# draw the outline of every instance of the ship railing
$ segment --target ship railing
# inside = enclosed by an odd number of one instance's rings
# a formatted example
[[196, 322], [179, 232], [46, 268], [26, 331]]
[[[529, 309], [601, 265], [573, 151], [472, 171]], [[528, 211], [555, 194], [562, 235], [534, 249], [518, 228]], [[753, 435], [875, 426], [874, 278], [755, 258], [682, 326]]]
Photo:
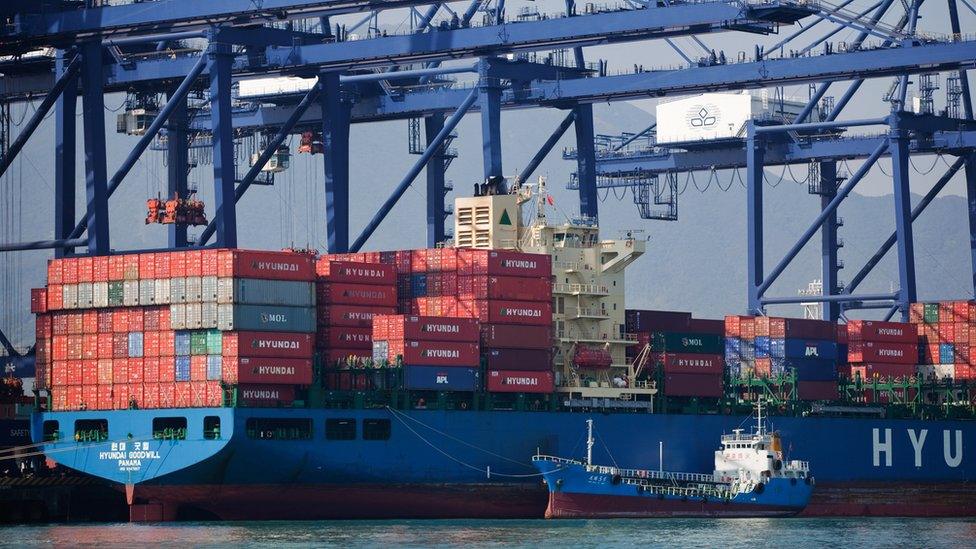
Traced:
[[572, 464], [581, 464], [581, 462], [579, 461], [560, 457], [541, 454], [537, 454], [531, 459], [534, 461], [547, 461], [555, 463], [571, 465]]
[[609, 294], [609, 287], [605, 285], [595, 284], [563, 283], [553, 284], [553, 293], [569, 293], [592, 294]]
[[808, 461], [796, 460], [791, 460], [786, 463], [786, 468], [789, 469], [801, 471], [809, 471], [810, 466]]
[[715, 478], [713, 474], [691, 473], [630, 469], [622, 469], [614, 467], [604, 466], [592, 466], [587, 470], [610, 475], [619, 475], [622, 477], [641, 480], [646, 479], [652, 479], [673, 481], [696, 482], [714, 482]]
[[633, 485], [653, 494], [662, 494], [677, 497], [687, 497], [691, 498], [700, 497], [708, 497], [718, 499], [732, 499], [737, 494], [732, 489], [726, 488], [716, 488], [705, 486], [665, 486], [652, 484], [642, 479], [626, 479], [623, 484]]

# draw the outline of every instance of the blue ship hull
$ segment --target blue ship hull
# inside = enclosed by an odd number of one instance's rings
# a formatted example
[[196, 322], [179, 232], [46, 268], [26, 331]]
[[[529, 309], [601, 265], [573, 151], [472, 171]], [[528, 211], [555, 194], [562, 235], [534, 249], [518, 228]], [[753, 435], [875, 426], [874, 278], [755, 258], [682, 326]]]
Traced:
[[[584, 421], [592, 416], [597, 434], [620, 468], [657, 467], [659, 442], [664, 441], [664, 469], [696, 471], [710, 470], [715, 441], [747, 420], [742, 416], [556, 413], [500, 411], [470, 411], [213, 408], [38, 413], [33, 418], [33, 439], [42, 440], [46, 421], [56, 421], [65, 438], [43, 445], [47, 456], [66, 466], [126, 487], [130, 502], [156, 501], [222, 518], [436, 517], [543, 516], [548, 494], [530, 458], [537, 453], [579, 458], [584, 452]], [[823, 514], [976, 514], [976, 422], [867, 419], [773, 417], [771, 424], [790, 443], [784, 454], [809, 460], [818, 481], [816, 500], [823, 493]], [[308, 438], [287, 440], [263, 438], [252, 422], [279, 419], [308, 420]], [[107, 420], [108, 436], [104, 442], [76, 442], [71, 438], [76, 420]], [[185, 440], [153, 439], [153, 418], [187, 418], [187, 432]], [[356, 427], [351, 439], [326, 439], [328, 420], [351, 420]], [[219, 418], [220, 430], [217, 439], [204, 438], [206, 417]], [[366, 439], [364, 427], [367, 421], [380, 428]], [[596, 450], [594, 460], [609, 461], [610, 456]]]

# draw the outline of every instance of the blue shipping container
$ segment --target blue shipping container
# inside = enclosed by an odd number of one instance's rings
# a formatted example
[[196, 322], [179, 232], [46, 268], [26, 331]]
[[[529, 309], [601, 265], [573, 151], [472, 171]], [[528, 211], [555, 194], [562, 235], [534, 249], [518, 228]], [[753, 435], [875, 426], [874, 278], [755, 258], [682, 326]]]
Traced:
[[481, 383], [479, 369], [474, 368], [431, 366], [421, 366], [412, 365], [404, 367], [404, 384], [407, 389], [415, 390], [452, 391], [476, 391], [480, 389]]
[[939, 348], [939, 362], [942, 364], [953, 364], [955, 361], [955, 356], [954, 347], [952, 343], [940, 343]]
[[414, 297], [423, 297], [427, 296], [427, 276], [424, 274], [415, 274], [411, 276], [411, 292]]
[[838, 355], [837, 345], [834, 341], [822, 340], [790, 339], [783, 340], [774, 340], [772, 356], [776, 357], [818, 359], [829, 360], [835, 360]]
[[174, 338], [174, 350], [176, 356], [189, 356], [191, 345], [190, 346], [191, 338], [190, 332], [186, 331], [176, 331]]
[[142, 332], [130, 332], [128, 335], [128, 357], [133, 358], [142, 357], [144, 353], [144, 338]]
[[175, 359], [175, 381], [190, 381], [190, 356], [177, 356]]
[[219, 355], [207, 355], [207, 380], [220, 380], [222, 375], [222, 357]]
[[802, 381], [832, 381], [837, 379], [837, 365], [834, 360], [814, 359], [788, 359], [784, 365], [787, 368], [793, 368], [796, 372], [797, 380]]
[[769, 358], [771, 349], [771, 339], [767, 336], [757, 336], [754, 342], [755, 354], [755, 358]]

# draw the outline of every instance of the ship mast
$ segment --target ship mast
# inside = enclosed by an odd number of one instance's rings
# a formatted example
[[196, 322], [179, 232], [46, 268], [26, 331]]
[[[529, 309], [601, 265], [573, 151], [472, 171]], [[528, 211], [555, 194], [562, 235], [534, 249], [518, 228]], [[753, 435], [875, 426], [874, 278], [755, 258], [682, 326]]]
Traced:
[[593, 419], [586, 419], [587, 427], [587, 450], [586, 465], [588, 466], [592, 465], [592, 450], [594, 445], [593, 430]]
[[763, 403], [761, 398], [757, 400], [757, 433], [761, 438], [764, 434], [764, 429], [762, 411], [763, 413]]

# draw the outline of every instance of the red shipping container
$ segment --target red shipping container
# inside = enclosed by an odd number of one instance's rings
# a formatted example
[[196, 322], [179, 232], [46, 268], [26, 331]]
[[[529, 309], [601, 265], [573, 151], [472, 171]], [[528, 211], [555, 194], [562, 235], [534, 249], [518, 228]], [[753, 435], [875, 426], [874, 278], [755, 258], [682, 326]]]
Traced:
[[93, 360], [98, 358], [98, 334], [86, 334], [82, 336], [82, 358], [84, 359]]
[[314, 351], [312, 334], [294, 333], [262, 332], [223, 332], [222, 353], [224, 357], [234, 357], [242, 355], [256, 357], [311, 358]]
[[479, 365], [479, 358], [478, 345], [474, 343], [464, 343], [429, 341], [410, 341], [397, 340], [388, 342], [388, 358], [392, 363], [398, 355], [403, 357], [403, 363], [407, 365], [455, 366], [462, 366], [475, 367]]
[[154, 253], [153, 258], [155, 263], [154, 270], [156, 279], [166, 279], [170, 278], [171, 268], [171, 259], [170, 257], [171, 253]]
[[457, 287], [457, 296], [466, 299], [497, 299], [519, 301], [550, 301], [552, 297], [552, 284], [549, 277], [530, 278], [526, 277], [512, 277], [480, 275], [478, 276], [462, 276], [458, 278]]
[[835, 401], [839, 399], [839, 393], [837, 381], [800, 381], [797, 386], [797, 395], [800, 400], [813, 401], [822, 400], [831, 401]]
[[51, 355], [53, 360], [67, 360], [68, 356], [67, 345], [67, 336], [55, 335], [52, 339]]
[[124, 280], [139, 280], [139, 254], [127, 254], [123, 256], [123, 276]]
[[48, 260], [47, 269], [47, 283], [50, 285], [59, 285], [64, 283], [63, 278], [63, 263], [61, 259], [52, 259]]
[[418, 249], [410, 251], [410, 272], [415, 273], [426, 273], [428, 264], [427, 261], [427, 257], [428, 249]]
[[144, 330], [144, 309], [142, 308], [133, 307], [128, 309], [127, 318], [128, 327], [127, 331], [132, 332], [140, 332]]
[[[158, 333], [159, 337], [159, 341], [158, 345], [159, 349], [159, 356], [166, 357], [171, 357], [175, 355], [175, 332], [171, 330], [165, 330]], [[222, 340], [226, 342], [226, 337]]]
[[187, 277], [193, 277], [202, 276], [202, 250], [191, 250], [184, 252], [185, 258], [185, 272]]
[[113, 322], [114, 316], [112, 310], [99, 310], [96, 312], [97, 316], [97, 333], [111, 333], [113, 330]]
[[954, 347], [953, 355], [955, 364], [960, 365], [972, 365], [974, 356], [970, 353], [971, 349], [968, 343], [959, 344], [957, 343]]
[[98, 394], [97, 409], [102, 410], [109, 410], [113, 409], [113, 385], [98, 385]]
[[155, 357], [142, 358], [143, 370], [143, 383], [159, 383], [159, 365], [160, 359]]
[[52, 361], [51, 372], [51, 383], [52, 387], [57, 387], [66, 386], [68, 383], [67, 371], [68, 373], [68, 365], [67, 361], [60, 360]]
[[207, 357], [204, 355], [198, 355], [196, 356], [191, 356], [190, 361], [190, 380], [195, 382], [200, 381], [207, 381]]
[[190, 381], [190, 387], [191, 407], [204, 407], [208, 406], [207, 391], [207, 381]]
[[160, 406], [160, 400], [159, 383], [144, 383], [142, 387], [142, 392], [143, 398], [140, 404], [141, 407], [147, 409], [158, 409]]
[[124, 280], [125, 276], [124, 260], [124, 256], [120, 255], [111, 255], [108, 260], [108, 281], [119, 281]]
[[65, 314], [67, 321], [67, 333], [70, 335], [80, 335], [84, 333], [84, 313], [76, 311], [72, 311]]
[[127, 361], [127, 375], [128, 383], [133, 384], [140, 384], [144, 382], [144, 359], [140, 358], [129, 358]]
[[498, 300], [462, 300], [459, 304], [458, 316], [468, 316], [479, 319], [483, 323], [513, 324], [528, 325], [539, 325], [548, 326], [552, 324], [552, 306], [550, 302], [503, 301]]
[[174, 392], [174, 407], [181, 408], [192, 407], [191, 388], [191, 382], [173, 382]]
[[160, 408], [172, 408], [176, 407], [176, 393], [174, 383], [159, 383], [157, 387], [159, 398], [159, 404]]
[[902, 377], [910, 377], [916, 375], [916, 368], [914, 364], [882, 363], [855, 363], [851, 365], [851, 372], [852, 378], [856, 373], [864, 380], [871, 380], [875, 378]]
[[922, 362], [926, 364], [938, 364], [940, 361], [939, 357], [940, 353], [939, 344], [936, 343], [932, 344], [921, 345], [922, 358]]
[[170, 278], [179, 277], [187, 277], [186, 258], [186, 252], [172, 252], [168, 254], [169, 260], [169, 270]]
[[61, 260], [62, 264], [62, 280], [63, 284], [78, 284], [78, 267], [77, 258], [65, 258]]
[[239, 401], [246, 406], [263, 407], [288, 406], [292, 404], [295, 398], [295, 388], [291, 385], [280, 385], [248, 384], [238, 386], [238, 391]]
[[98, 385], [84, 385], [82, 388], [82, 400], [80, 409], [87, 409], [91, 410], [96, 409], [98, 400]]
[[112, 331], [116, 333], [128, 332], [128, 313], [129, 309], [121, 308], [117, 308], [112, 311]]
[[908, 343], [917, 343], [917, 330], [915, 326], [907, 323], [886, 322], [865, 320], [852, 320], [847, 323], [847, 336], [849, 342], [862, 341]]
[[[539, 349], [550, 349], [552, 345], [552, 326], [533, 326], [502, 324], [480, 324], [482, 346], [486, 348]], [[649, 339], [649, 333], [644, 335]]]
[[113, 382], [113, 363], [112, 359], [99, 359], [97, 362], [97, 382], [101, 385], [111, 385]]
[[144, 407], [144, 390], [142, 383], [131, 383], [127, 385], [128, 398], [129, 396], [130, 407]]
[[172, 356], [158, 358], [157, 364], [158, 374], [157, 374], [159, 382], [175, 382], [175, 358]]
[[68, 317], [66, 313], [52, 313], [51, 320], [52, 318], [52, 334], [59, 336], [68, 334]]
[[66, 363], [66, 384], [71, 385], [82, 385], [84, 381], [83, 372], [84, 369], [82, 360], [68, 360]]
[[[158, 331], [162, 329], [159, 324], [160, 314], [160, 308], [154, 307], [147, 307], [143, 309], [142, 330], [149, 332], [150, 331]], [[171, 326], [165, 326], [165, 329], [169, 329]]]
[[756, 376], [761, 377], [767, 377], [772, 375], [772, 359], [768, 358], [760, 358], [755, 360], [754, 372]]
[[390, 315], [396, 313], [396, 307], [364, 307], [344, 305], [317, 306], [317, 320], [319, 325], [328, 326], [343, 326], [368, 328], [372, 326], [373, 317], [378, 314]]
[[219, 254], [221, 250], [211, 249], [203, 249], [201, 257], [201, 276], [218, 276], [219, 272]]
[[836, 324], [826, 321], [807, 319], [768, 317], [755, 317], [755, 336], [768, 336], [774, 339], [782, 339], [787, 338], [833, 340], [836, 336]]
[[129, 380], [128, 369], [128, 360], [116, 358], [112, 360], [112, 372], [113, 384], [119, 385], [127, 384]]
[[941, 322], [936, 326], [937, 334], [937, 339], [941, 342], [946, 342], [950, 343], [954, 342], [954, 338], [955, 332], [954, 327], [954, 323], [948, 322]]
[[79, 257], [77, 260], [77, 279], [79, 283], [83, 282], [88, 283], [94, 281], [94, 275], [93, 271], [94, 261], [94, 257]]
[[970, 341], [970, 326], [968, 323], [958, 322], [954, 324], [954, 335], [953, 342], [961, 344], [968, 344]]
[[533, 254], [500, 250], [459, 249], [458, 254], [458, 270], [460, 274], [467, 275], [485, 274], [503, 276], [532, 277], [552, 277], [551, 255]]
[[348, 348], [353, 349], [357, 348], [368, 349], [372, 349], [372, 340], [371, 329], [367, 328], [362, 328], [340, 327], [342, 328], [330, 329], [328, 328], [320, 329], [316, 335], [316, 345], [323, 348]]
[[160, 356], [160, 332], [148, 331], [143, 333], [143, 357], [156, 357]]
[[316, 284], [317, 303], [321, 305], [328, 304], [343, 304], [365, 306], [395, 306], [397, 302], [397, 295], [395, 286], [370, 285], [362, 284], [336, 283], [326, 282]]
[[341, 261], [320, 260], [314, 265], [318, 279], [331, 282], [361, 284], [390, 285], [396, 284], [396, 271], [394, 266], [374, 263], [364, 263]]
[[326, 367], [333, 367], [340, 362], [345, 362], [351, 358], [359, 360], [373, 358], [372, 350], [360, 349], [328, 349], [321, 353], [322, 360]]
[[869, 342], [850, 342], [848, 348], [848, 361], [852, 363], [886, 363], [915, 364], [918, 358], [918, 345], [906, 343], [884, 343], [867, 341]]
[[211, 407], [218, 407], [223, 405], [224, 391], [219, 381], [206, 381], [207, 391], [207, 402], [206, 406]]
[[950, 323], [954, 322], [953, 307], [953, 302], [940, 302], [938, 311], [939, 315], [939, 323]]
[[92, 310], [87, 310], [82, 312], [82, 334], [96, 334], [99, 332], [98, 311]]
[[30, 292], [30, 312], [36, 314], [48, 312], [48, 303], [47, 288], [32, 288]]
[[664, 395], [671, 397], [695, 397], [718, 398], [723, 397], [723, 375], [687, 374], [665, 374], [664, 387]]
[[98, 256], [91, 258], [93, 259], [92, 270], [92, 282], [107, 282], [109, 279], [109, 256]]
[[47, 310], [51, 311], [63, 309], [63, 287], [59, 284], [54, 284], [52, 285], [48, 285], [47, 290]]
[[952, 303], [953, 315], [953, 322], [967, 322], [972, 318], [970, 315], [970, 301], [956, 301]]
[[82, 335], [67, 335], [67, 358], [70, 360], [77, 360], [83, 358], [83, 349], [84, 343]]
[[101, 333], [97, 335], [97, 352], [96, 357], [100, 359], [110, 359], [114, 357], [114, 338], [112, 333]]
[[305, 385], [311, 385], [313, 377], [312, 360], [302, 359], [264, 358], [241, 357], [237, 358], [224, 359], [222, 363], [222, 377], [225, 382], [232, 383], [259, 383]]
[[554, 389], [554, 374], [550, 371], [510, 371], [488, 370], [487, 375], [487, 389], [491, 392], [516, 393], [552, 393]]
[[129, 353], [128, 344], [128, 333], [115, 333], [113, 336], [113, 358], [127, 358]]
[[38, 339], [45, 338], [50, 338], [53, 334], [53, 317], [50, 315], [43, 314], [37, 316], [35, 320], [35, 334]]
[[162, 307], [159, 311], [159, 322], [160, 330], [168, 330], [172, 328], [171, 315], [170, 309], [167, 305], [166, 307]]
[[66, 408], [70, 410], [77, 410], [81, 409], [83, 402], [83, 388], [79, 385], [71, 385], [66, 388], [67, 398]]
[[241, 250], [220, 250], [218, 256], [218, 276], [223, 277], [252, 278], [280, 280], [291, 280], [310, 281], [314, 280], [315, 272], [312, 257], [308, 255], [284, 252], [251, 251]]
[[724, 370], [724, 358], [720, 355], [696, 354], [668, 353], [662, 353], [660, 359], [660, 363], [665, 373], [700, 374], [721, 375]]
[[720, 320], [706, 319], [695, 319], [693, 318], [689, 320], [687, 331], [693, 333], [723, 335], [724, 333], [724, 321]]
[[494, 370], [537, 371], [552, 371], [552, 357], [549, 350], [531, 349], [503, 349], [493, 348], [485, 350], [485, 357], [488, 369]]
[[480, 338], [479, 322], [472, 318], [450, 317], [436, 317], [405, 315], [384, 316], [374, 319], [373, 332], [378, 339], [403, 340], [432, 340], [466, 342], [478, 342]]

